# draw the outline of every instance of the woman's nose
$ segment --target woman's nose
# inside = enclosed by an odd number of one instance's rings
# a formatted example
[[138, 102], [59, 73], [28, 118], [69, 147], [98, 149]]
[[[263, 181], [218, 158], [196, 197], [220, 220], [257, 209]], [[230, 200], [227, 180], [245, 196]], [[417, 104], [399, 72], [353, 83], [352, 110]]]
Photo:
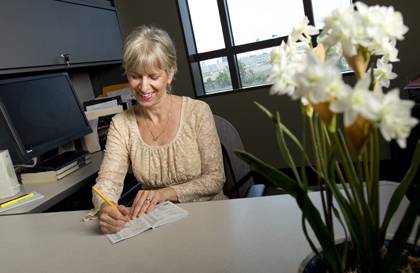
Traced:
[[148, 78], [146, 76], [142, 76], [144, 77], [141, 77], [139, 84], [139, 86], [140, 90], [144, 91], [145, 90], [148, 88], [149, 82]]

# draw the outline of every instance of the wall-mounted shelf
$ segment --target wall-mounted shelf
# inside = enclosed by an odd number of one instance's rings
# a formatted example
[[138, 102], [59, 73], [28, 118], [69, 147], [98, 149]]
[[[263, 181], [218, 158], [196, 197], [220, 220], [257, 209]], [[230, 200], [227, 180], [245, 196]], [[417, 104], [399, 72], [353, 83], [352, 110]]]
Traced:
[[121, 61], [122, 40], [116, 10], [113, 6], [97, 5], [91, 4], [87, 5], [80, 1], [30, 0], [1, 0], [0, 5], [0, 16], [2, 20], [0, 27], [0, 34], [2, 41], [0, 48], [0, 74], [5, 74], [60, 69], [72, 67], [117, 63]]

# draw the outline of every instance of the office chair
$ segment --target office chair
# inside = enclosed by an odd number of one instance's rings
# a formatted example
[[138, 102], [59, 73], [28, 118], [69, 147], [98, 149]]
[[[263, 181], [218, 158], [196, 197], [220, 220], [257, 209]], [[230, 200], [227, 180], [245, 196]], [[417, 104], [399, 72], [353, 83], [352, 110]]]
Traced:
[[244, 145], [238, 132], [234, 126], [228, 121], [220, 116], [214, 115], [214, 119], [216, 127], [222, 147], [223, 159], [226, 181], [224, 187], [224, 193], [230, 198], [235, 198], [252, 197], [263, 196], [266, 188], [264, 184], [255, 184], [254, 179], [257, 173], [250, 169], [249, 165], [240, 159], [234, 152], [234, 150], [244, 150]]

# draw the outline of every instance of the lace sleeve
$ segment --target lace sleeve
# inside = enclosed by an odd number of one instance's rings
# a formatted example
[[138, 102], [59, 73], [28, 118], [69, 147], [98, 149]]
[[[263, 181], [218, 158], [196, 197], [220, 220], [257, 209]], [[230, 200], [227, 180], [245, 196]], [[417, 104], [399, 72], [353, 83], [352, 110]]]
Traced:
[[[129, 155], [127, 142], [128, 138], [128, 128], [122, 119], [118, 119], [114, 118], [111, 123], [108, 131], [104, 157], [96, 181], [95, 187], [99, 190], [112, 201], [117, 202], [121, 194], [123, 187], [124, 179], [128, 169], [129, 163]], [[103, 201], [93, 193], [92, 201], [96, 209], [100, 207]]]
[[206, 104], [198, 120], [197, 127], [197, 139], [201, 160], [201, 166], [202, 172], [201, 176], [182, 184], [170, 186], [176, 191], [179, 202], [187, 202], [197, 200], [203, 201], [207, 200], [211, 200], [214, 196], [222, 191], [225, 180], [222, 155], [221, 146], [214, 122], [213, 115], [208, 105]]

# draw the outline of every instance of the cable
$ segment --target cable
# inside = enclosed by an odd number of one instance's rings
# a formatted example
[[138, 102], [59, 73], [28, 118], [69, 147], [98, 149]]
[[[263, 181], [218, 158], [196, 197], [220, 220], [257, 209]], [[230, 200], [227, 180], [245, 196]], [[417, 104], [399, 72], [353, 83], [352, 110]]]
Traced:
[[14, 165], [15, 171], [18, 169], [23, 168], [31, 168], [35, 167], [38, 162], [38, 157], [33, 157], [32, 160], [32, 164], [18, 164]]

